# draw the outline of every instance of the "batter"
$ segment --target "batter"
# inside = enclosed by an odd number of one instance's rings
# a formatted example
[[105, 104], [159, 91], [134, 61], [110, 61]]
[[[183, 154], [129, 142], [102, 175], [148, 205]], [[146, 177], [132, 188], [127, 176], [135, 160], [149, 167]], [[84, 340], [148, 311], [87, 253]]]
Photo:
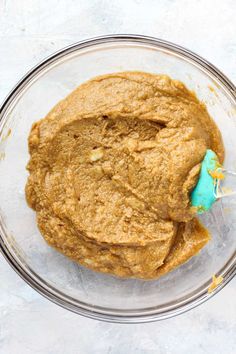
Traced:
[[119, 276], [147, 279], [157, 278], [185, 262], [199, 251], [209, 241], [209, 234], [196, 218], [190, 204], [190, 193], [197, 181], [201, 163], [208, 148], [216, 152], [221, 162], [223, 162], [224, 151], [220, 133], [203, 104], [180, 82], [163, 75], [157, 75], [140, 72], [124, 72], [97, 77], [81, 85], [67, 97], [56, 105], [46, 117], [33, 125], [29, 138], [29, 150], [31, 157], [27, 167], [30, 174], [26, 187], [26, 196], [29, 206], [36, 211], [38, 226], [47, 243], [72, 259], [87, 267]]

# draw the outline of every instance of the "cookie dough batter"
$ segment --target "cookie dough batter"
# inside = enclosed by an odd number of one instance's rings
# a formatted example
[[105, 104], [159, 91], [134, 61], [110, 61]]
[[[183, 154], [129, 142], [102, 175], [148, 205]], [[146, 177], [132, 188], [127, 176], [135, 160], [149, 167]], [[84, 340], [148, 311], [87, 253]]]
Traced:
[[36, 210], [38, 227], [46, 241], [52, 246], [67, 256], [85, 266], [101, 272], [107, 272], [118, 276], [148, 279], [155, 278], [170, 271], [183, 263], [198, 252], [209, 241], [209, 234], [194, 216], [190, 203], [189, 195], [197, 181], [200, 165], [207, 148], [214, 150], [223, 162], [223, 146], [220, 133], [203, 104], [181, 83], [163, 75], [156, 75], [140, 72], [124, 72], [97, 77], [81, 85], [66, 98], [57, 104], [46, 117], [33, 125], [29, 138], [29, 150], [31, 157], [27, 167], [30, 174], [26, 188], [26, 196], [29, 206]]

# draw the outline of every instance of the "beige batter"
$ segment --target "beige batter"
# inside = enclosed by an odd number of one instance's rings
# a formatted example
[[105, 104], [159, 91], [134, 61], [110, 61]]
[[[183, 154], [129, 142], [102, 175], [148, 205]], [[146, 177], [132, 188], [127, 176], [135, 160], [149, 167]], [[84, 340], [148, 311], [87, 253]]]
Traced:
[[182, 83], [163, 75], [156, 75], [139, 72], [123, 72], [95, 78], [81, 85], [66, 98], [57, 104], [46, 117], [33, 125], [29, 138], [29, 149], [31, 157], [27, 167], [30, 174], [26, 188], [26, 197], [29, 205], [36, 211], [38, 226], [46, 241], [65, 255], [88, 267], [98, 271], [111, 273], [118, 276], [148, 279], [155, 278], [170, 271], [184, 262], [197, 253], [209, 240], [208, 233], [195, 217], [190, 205], [189, 195], [197, 180], [201, 164], [207, 148], [214, 150], [222, 163], [224, 151], [221, 136], [205, 107]]

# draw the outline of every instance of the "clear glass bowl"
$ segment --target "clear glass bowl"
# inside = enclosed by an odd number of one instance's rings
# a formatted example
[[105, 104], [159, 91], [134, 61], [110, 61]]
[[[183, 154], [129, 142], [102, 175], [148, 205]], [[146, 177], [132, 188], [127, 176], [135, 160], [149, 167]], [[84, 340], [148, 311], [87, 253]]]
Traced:
[[[72, 311], [92, 318], [116, 322], [144, 322], [163, 319], [179, 314], [196, 306], [205, 301], [225, 286], [235, 274], [236, 268], [236, 198], [227, 198], [215, 204], [211, 212], [205, 214], [201, 219], [212, 233], [212, 240], [196, 257], [169, 274], [155, 281], [148, 281], [121, 279], [91, 271], [71, 261], [48, 246], [40, 235], [36, 225], [35, 214], [26, 204], [24, 190], [27, 177], [26, 165], [29, 157], [27, 149], [27, 139], [32, 123], [41, 118], [62, 98], [84, 81], [98, 75], [120, 71], [137, 70], [155, 73], [164, 73], [182, 81], [203, 101], [222, 132], [226, 150], [225, 166], [236, 170], [236, 93], [234, 85], [216, 68], [192, 52], [173, 44], [158, 39], [141, 36], [118, 35], [97, 38], [77, 43], [56, 53], [31, 70], [18, 84], [4, 102], [0, 114], [0, 225], [0, 245], [3, 254], [18, 274], [36, 290], [54, 302]], [[213, 274], [221, 274], [224, 278], [223, 283], [210, 295], [207, 291]]]

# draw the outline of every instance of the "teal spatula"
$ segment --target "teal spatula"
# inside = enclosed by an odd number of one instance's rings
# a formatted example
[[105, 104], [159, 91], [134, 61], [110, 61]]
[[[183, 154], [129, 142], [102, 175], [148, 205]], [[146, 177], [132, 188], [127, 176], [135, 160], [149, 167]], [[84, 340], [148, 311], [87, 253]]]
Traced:
[[201, 214], [210, 209], [213, 204], [216, 200], [225, 196], [236, 194], [236, 192], [228, 188], [224, 188], [222, 185], [224, 180], [226, 176], [234, 176], [234, 179], [236, 179], [236, 172], [229, 171], [224, 169], [220, 164], [217, 156], [212, 150], [208, 149], [202, 162], [199, 180], [197, 184], [193, 190], [191, 194], [191, 202], [192, 206], [196, 207], [198, 214]]

